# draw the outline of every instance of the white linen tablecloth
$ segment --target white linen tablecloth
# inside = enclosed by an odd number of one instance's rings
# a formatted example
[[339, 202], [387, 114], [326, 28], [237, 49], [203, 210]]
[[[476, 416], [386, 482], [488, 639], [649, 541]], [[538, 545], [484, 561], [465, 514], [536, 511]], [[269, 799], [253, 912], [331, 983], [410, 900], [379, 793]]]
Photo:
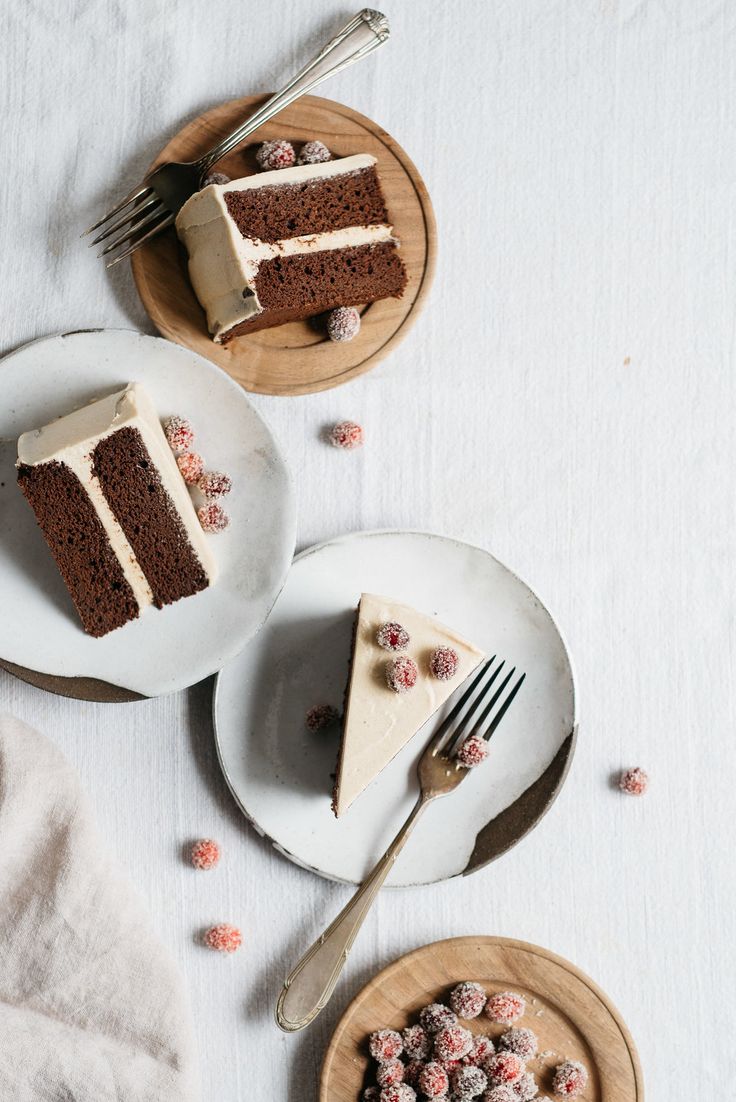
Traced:
[[[351, 529], [399, 526], [437, 530], [486, 546], [534, 585], [560, 619], [576, 662], [582, 703], [579, 749], [564, 791], [538, 830], [489, 869], [460, 883], [383, 895], [355, 950], [346, 976], [326, 1013], [302, 1036], [282, 1036], [272, 1022], [274, 1002], [287, 969], [347, 898], [347, 891], [288, 864], [242, 822], [218, 772], [212, 744], [209, 682], [170, 699], [107, 707], [54, 699], [2, 675], [0, 704], [51, 735], [80, 771], [104, 834], [150, 904], [158, 931], [185, 971], [200, 1040], [204, 1099], [234, 1102], [253, 1096], [312, 1102], [324, 1044], [347, 1001], [380, 965], [419, 944], [456, 933], [499, 933], [542, 943], [587, 970], [616, 1001], [639, 1043], [651, 1099], [689, 1099], [682, 1059], [701, 1060], [700, 1097], [721, 1097], [736, 1018], [727, 980], [736, 973], [736, 888], [731, 850], [736, 707], [734, 690], [736, 423], [734, 290], [736, 286], [736, 7], [727, 0], [463, 0], [451, 4], [390, 0], [391, 43], [320, 90], [373, 117], [403, 144], [429, 184], [440, 228], [440, 264], [431, 302], [409, 337], [379, 368], [344, 388], [302, 399], [255, 398], [276, 432], [298, 481], [300, 547]], [[151, 330], [124, 265], [106, 274], [77, 236], [139, 176], [154, 154], [186, 120], [223, 99], [276, 87], [352, 11], [343, 4], [293, 0], [29, 0], [0, 6], [2, 172], [0, 176], [2, 349], [58, 330], [105, 325]], [[225, 960], [194, 945], [194, 932], [218, 919], [240, 924], [246, 936], [241, 952]], [[339, 455], [319, 441], [321, 426], [341, 416], [362, 421], [368, 441], [361, 453]], [[181, 846], [193, 834], [219, 837], [225, 858], [212, 874], [195, 874], [181, 859]], [[651, 770], [652, 792], [643, 800], [624, 799], [608, 785], [611, 772], [631, 763]]]

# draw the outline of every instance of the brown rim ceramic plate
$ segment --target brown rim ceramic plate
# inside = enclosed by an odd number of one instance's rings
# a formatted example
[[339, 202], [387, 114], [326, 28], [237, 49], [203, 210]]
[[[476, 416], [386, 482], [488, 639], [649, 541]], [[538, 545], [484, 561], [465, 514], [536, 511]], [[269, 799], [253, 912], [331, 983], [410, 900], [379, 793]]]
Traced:
[[[310, 139], [321, 139], [338, 157], [366, 152], [376, 156], [391, 221], [401, 242], [401, 255], [408, 272], [408, 286], [401, 299], [386, 299], [363, 308], [361, 331], [357, 339], [345, 344], [330, 343], [321, 327], [309, 321], [293, 322], [238, 338], [225, 348], [210, 339], [203, 312], [194, 295], [187, 275], [185, 254], [172, 227], [135, 252], [131, 261], [136, 285], [147, 312], [162, 335], [197, 352], [216, 363], [249, 391], [278, 395], [296, 395], [324, 390], [341, 384], [370, 369], [395, 348], [412, 326], [425, 302], [433, 278], [436, 255], [436, 227], [431, 201], [418, 171], [400, 145], [374, 122], [345, 105], [319, 97], [307, 96], [292, 104], [253, 135], [253, 141], [228, 154], [216, 167], [233, 179], [256, 172], [254, 152], [261, 141], [281, 137], [300, 145]], [[215, 107], [186, 125], [163, 149], [150, 168], [166, 161], [193, 161], [243, 121], [267, 96], [251, 96]]]
[[[606, 994], [585, 974], [569, 962], [547, 950], [525, 942], [490, 936], [465, 936], [437, 942], [403, 956], [375, 976], [351, 1003], [337, 1026], [326, 1053], [321, 1074], [319, 1102], [360, 1102], [362, 1089], [372, 1081], [366, 1042], [370, 1032], [384, 1027], [399, 1029], [416, 1020], [419, 1009], [435, 1000], [445, 1002], [452, 987], [463, 980], [476, 980], [489, 992], [516, 990], [527, 999], [527, 1011], [518, 1024], [531, 1029], [538, 1037], [540, 1055], [527, 1065], [534, 1074], [543, 1097], [550, 1094], [554, 1067], [565, 1059], [580, 1060], [589, 1070], [589, 1083], [576, 1102], [641, 1102], [644, 1096], [642, 1071], [634, 1042], [622, 1018]], [[482, 1017], [464, 1024], [473, 1031], [497, 1037], [505, 1030]]]

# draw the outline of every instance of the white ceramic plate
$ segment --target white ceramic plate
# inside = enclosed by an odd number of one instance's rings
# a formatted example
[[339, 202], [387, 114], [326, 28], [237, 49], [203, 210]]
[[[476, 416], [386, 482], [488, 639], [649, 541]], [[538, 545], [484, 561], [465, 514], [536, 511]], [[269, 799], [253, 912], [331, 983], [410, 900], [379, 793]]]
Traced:
[[430, 807], [388, 880], [393, 885], [428, 883], [475, 870], [517, 841], [537, 822], [561, 786], [575, 741], [575, 691], [570, 658], [552, 617], [529, 587], [487, 552], [447, 538], [414, 532], [381, 532], [352, 535], [312, 548], [297, 557], [273, 613], [257, 640], [219, 674], [215, 689], [216, 736], [221, 765], [236, 800], [255, 826], [292, 860], [330, 878], [359, 883], [387, 845], [417, 799], [416, 762], [437, 719], [411, 741], [339, 821], [329, 806], [339, 738], [337, 730], [310, 734], [303, 720], [310, 705], [326, 702], [341, 707], [347, 673], [353, 613], [361, 591], [385, 594], [436, 616], [492, 655], [496, 653], [527, 674], [525, 685], [492, 740], [490, 759], [464, 781], [461, 791]]
[[[206, 359], [167, 341], [124, 330], [96, 330], [51, 337], [33, 342], [4, 359], [0, 371], [0, 659], [55, 676], [94, 678], [150, 697], [185, 688], [211, 674], [236, 655], [262, 625], [282, 586], [294, 551], [296, 512], [291, 478], [270, 432], [239, 386]], [[144, 383], [162, 418], [175, 413], [190, 417], [197, 434], [197, 446], [209, 466], [232, 474], [234, 487], [226, 505], [232, 521], [228, 531], [211, 537], [220, 572], [213, 587], [161, 610], [147, 609], [139, 619], [97, 640], [85, 634], [31, 509], [17, 486], [14, 468], [18, 435], [133, 381]]]

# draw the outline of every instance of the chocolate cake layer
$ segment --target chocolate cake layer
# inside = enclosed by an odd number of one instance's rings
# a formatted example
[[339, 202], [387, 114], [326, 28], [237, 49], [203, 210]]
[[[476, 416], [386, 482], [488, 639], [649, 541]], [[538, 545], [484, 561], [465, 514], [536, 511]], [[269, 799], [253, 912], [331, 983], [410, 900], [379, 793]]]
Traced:
[[98, 443], [93, 452], [93, 471], [112, 510], [133, 550], [152, 592], [154, 605], [158, 608], [206, 588], [209, 584], [207, 574], [189, 543], [186, 531], [136, 429], [126, 426], [104, 438]]
[[138, 617], [138, 604], [89, 497], [74, 473], [63, 463], [53, 461], [32, 466], [20, 465], [17, 476], [20, 487], [35, 512], [37, 520], [73, 600], [86, 632], [98, 638]]
[[224, 198], [228, 212], [244, 237], [255, 238], [267, 243], [273, 243], [291, 237], [322, 233], [353, 226], [387, 223], [388, 217], [378, 176], [374, 166], [356, 172], [297, 184], [272, 185], [267, 187], [225, 192]]
[[297, 319], [309, 317], [340, 306], [356, 306], [403, 293], [407, 280], [406, 272], [394, 242], [279, 257], [261, 263], [255, 280], [256, 292], [264, 312], [239, 324], [222, 336], [223, 344], [237, 336]]

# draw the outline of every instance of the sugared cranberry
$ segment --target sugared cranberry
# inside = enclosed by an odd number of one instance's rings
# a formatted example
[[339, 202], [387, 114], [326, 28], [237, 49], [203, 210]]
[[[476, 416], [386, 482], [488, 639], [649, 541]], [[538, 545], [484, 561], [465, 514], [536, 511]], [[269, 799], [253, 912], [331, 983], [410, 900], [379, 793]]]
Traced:
[[459, 662], [459, 656], [455, 650], [446, 646], [440, 646], [435, 649], [430, 659], [429, 666], [433, 676], [442, 681], [451, 680], [456, 674]]
[[421, 1010], [419, 1017], [419, 1021], [422, 1026], [428, 1033], [433, 1034], [437, 1033], [442, 1029], [457, 1024], [457, 1017], [453, 1011], [448, 1007], [443, 1004], [437, 1003], [432, 1003]]
[[242, 934], [238, 928], [226, 923], [221, 923], [208, 929], [204, 937], [204, 942], [207, 947], [220, 952], [229, 953], [235, 952], [242, 943]]
[[477, 1065], [481, 1065], [495, 1050], [494, 1043], [490, 1037], [483, 1035], [476, 1035], [470, 1052], [464, 1059], [466, 1063]]
[[381, 648], [392, 651], [402, 651], [406, 649], [410, 642], [410, 637], [407, 631], [399, 624], [395, 622], [388, 622], [381, 625], [376, 634], [376, 641]]
[[218, 471], [207, 471], [201, 475], [197, 482], [197, 486], [200, 491], [205, 497], [212, 498], [224, 496], [230, 493], [232, 488], [232, 479], [228, 474]]
[[376, 1072], [376, 1080], [379, 1086], [383, 1088], [403, 1082], [405, 1073], [404, 1064], [398, 1059], [393, 1059], [380, 1064]]
[[209, 502], [197, 510], [197, 515], [203, 530], [208, 533], [219, 533], [225, 530], [229, 526], [230, 520], [229, 516], [219, 504], [213, 502]]
[[381, 1090], [377, 1086], [371, 1085], [364, 1089], [361, 1098], [361, 1102], [379, 1102]]
[[568, 1060], [557, 1066], [555, 1070], [552, 1085], [553, 1092], [559, 1096], [569, 1098], [579, 1095], [586, 1087], [588, 1080], [587, 1070], [583, 1064], [577, 1061]]
[[527, 1062], [536, 1055], [538, 1047], [538, 1040], [533, 1031], [527, 1028], [512, 1028], [502, 1035], [498, 1042], [499, 1050], [513, 1052]]
[[424, 1060], [429, 1054], [431, 1046], [430, 1038], [426, 1030], [419, 1023], [405, 1028], [402, 1033], [402, 1037], [405, 1054], [412, 1060]]
[[622, 772], [619, 782], [619, 787], [621, 791], [627, 794], [637, 796], [643, 795], [647, 791], [649, 784], [649, 778], [647, 773], [639, 767], [635, 767]]
[[513, 1052], [503, 1051], [490, 1056], [483, 1064], [483, 1068], [491, 1084], [506, 1083], [513, 1083], [520, 1078], [525, 1069], [524, 1061]]
[[449, 999], [452, 1010], [462, 1019], [474, 1019], [480, 1015], [485, 1005], [487, 998], [485, 991], [477, 982], [467, 981], [457, 985], [452, 991]]
[[385, 1029], [372, 1033], [369, 1039], [369, 1053], [378, 1063], [384, 1063], [397, 1059], [403, 1051], [403, 1044], [401, 1036], [397, 1031], [390, 1029]]
[[379, 1097], [380, 1102], [415, 1102], [416, 1098], [416, 1093], [412, 1087], [405, 1083], [400, 1083], [383, 1089]]
[[517, 1094], [512, 1086], [507, 1084], [497, 1084], [485, 1092], [482, 1098], [482, 1102], [518, 1102]]
[[452, 1085], [454, 1094], [461, 1099], [471, 1099], [477, 1097], [486, 1089], [488, 1082], [485, 1072], [479, 1067], [472, 1065], [468, 1065], [458, 1068], [452, 1075]]
[[164, 426], [164, 432], [170, 447], [176, 452], [186, 451], [192, 447], [194, 440], [194, 432], [191, 423], [185, 418], [178, 416], [172, 416], [165, 421]]
[[539, 1089], [532, 1073], [528, 1072], [524, 1072], [516, 1082], [512, 1084], [512, 1088], [516, 1097], [519, 1102], [531, 1102], [538, 1094]]
[[199, 479], [202, 474], [204, 467], [204, 461], [201, 455], [193, 451], [188, 451], [176, 457], [177, 465], [184, 480], [189, 485], [194, 485]]
[[413, 688], [417, 681], [418, 671], [416, 664], [411, 658], [402, 655], [392, 659], [386, 664], [386, 680], [388, 685], [394, 692], [402, 694]]
[[353, 307], [341, 306], [330, 311], [327, 317], [327, 333], [330, 340], [336, 343], [345, 343], [351, 341], [358, 335], [361, 325], [360, 313]]
[[418, 1083], [419, 1076], [425, 1065], [423, 1059], [415, 1059], [406, 1064], [404, 1075], [404, 1081], [415, 1087]]
[[289, 168], [295, 164], [296, 156], [294, 148], [288, 141], [282, 140], [265, 141], [259, 148], [256, 154], [256, 159], [261, 170], [275, 170]]
[[332, 155], [328, 147], [322, 142], [318, 140], [312, 140], [303, 145], [298, 156], [297, 163], [300, 165], [307, 165], [323, 163], [332, 160]]
[[431, 1061], [425, 1065], [419, 1076], [419, 1087], [423, 1094], [430, 1098], [437, 1098], [443, 1096], [447, 1093], [449, 1082], [447, 1072], [441, 1064], [435, 1061]]
[[463, 743], [457, 751], [456, 760], [464, 768], [474, 768], [483, 762], [487, 757], [489, 753], [488, 745], [485, 739], [478, 735], [470, 735]]
[[199, 870], [208, 870], [214, 868], [220, 860], [221, 853], [220, 848], [217, 842], [211, 839], [203, 839], [194, 843], [190, 852], [190, 857], [193, 867]]
[[340, 718], [337, 710], [331, 704], [321, 704], [311, 707], [307, 712], [305, 718], [305, 725], [310, 732], [315, 733], [335, 723]]
[[471, 1032], [463, 1027], [458, 1025], [445, 1027], [435, 1036], [434, 1053], [438, 1059], [444, 1061], [461, 1059], [471, 1051], [473, 1044], [473, 1036]]
[[333, 426], [329, 433], [329, 440], [332, 446], [345, 450], [353, 450], [363, 445], [364, 441], [364, 430], [360, 425], [352, 421], [347, 420], [338, 423]]
[[524, 999], [521, 995], [511, 992], [502, 992], [490, 996], [486, 1004], [485, 1011], [486, 1015], [491, 1021], [502, 1024], [512, 1024], [523, 1016], [526, 1004]]
[[222, 186], [230, 182], [230, 177], [221, 172], [212, 172], [203, 181], [201, 187], [203, 188], [207, 186], [214, 185]]

